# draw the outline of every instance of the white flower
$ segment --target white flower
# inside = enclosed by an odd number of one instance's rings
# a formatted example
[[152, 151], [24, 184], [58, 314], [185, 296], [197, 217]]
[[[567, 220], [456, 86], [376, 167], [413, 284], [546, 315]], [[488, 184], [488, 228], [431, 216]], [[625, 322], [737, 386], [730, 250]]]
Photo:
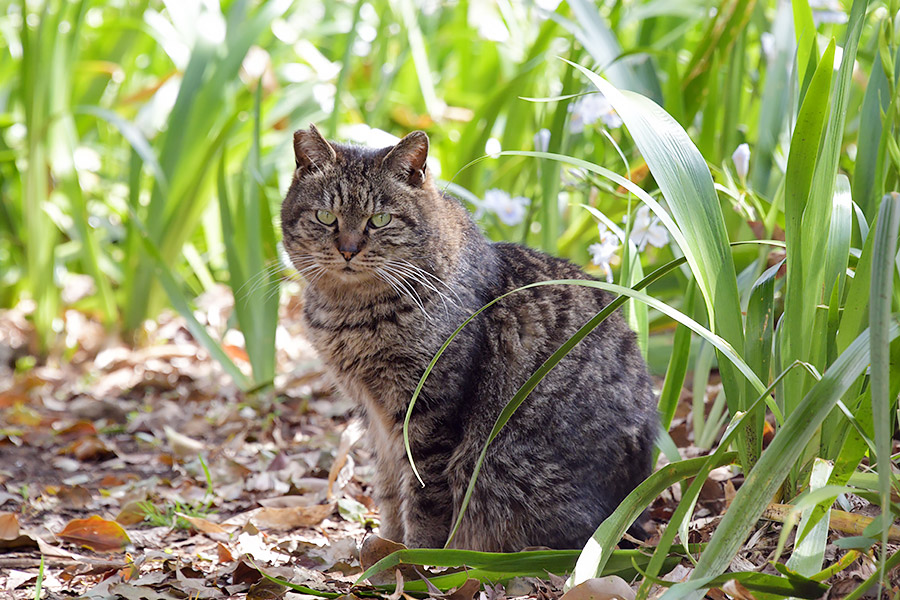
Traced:
[[206, 6], [206, 10], [202, 11], [197, 18], [195, 31], [208, 42], [213, 45], [219, 45], [225, 42], [226, 36], [226, 21], [224, 17], [217, 7], [213, 10]]
[[345, 126], [341, 128], [341, 136], [348, 140], [372, 148], [382, 148], [395, 145], [400, 141], [400, 138], [380, 129], [374, 128], [362, 123]]
[[843, 24], [848, 21], [848, 17], [837, 0], [810, 0], [809, 5], [813, 12], [814, 25], [817, 27], [823, 23], [830, 24]]
[[622, 126], [622, 121], [604, 95], [598, 92], [585, 95], [569, 106], [569, 110], [572, 114], [572, 119], [570, 123], [570, 132], [574, 134], [581, 133], [586, 126], [590, 126], [598, 120], [602, 120], [605, 126], [611, 130]]
[[331, 83], [318, 83], [312, 86], [312, 92], [313, 98], [319, 106], [324, 112], [329, 113], [333, 110], [334, 106], [336, 90], [336, 86]]
[[600, 237], [600, 242], [592, 244], [588, 247], [588, 251], [591, 255], [591, 262], [599, 267], [605, 274], [607, 282], [612, 283], [613, 276], [609, 261], [614, 257], [619, 245], [619, 238], [603, 224], [601, 222], [598, 226]]
[[776, 50], [775, 45], [775, 38], [773, 34], [769, 32], [763, 32], [760, 36], [760, 42], [763, 52], [766, 57], [767, 61], [771, 62], [774, 58]]
[[534, 146], [536, 151], [543, 152], [547, 152], [551, 136], [550, 130], [546, 128], [541, 128], [534, 136]]
[[506, 191], [498, 189], [486, 190], [483, 206], [485, 210], [495, 213], [504, 225], [513, 226], [522, 222], [526, 213], [526, 208], [530, 203], [530, 199], [523, 197], [511, 197]]
[[742, 143], [737, 148], [732, 155], [732, 159], [735, 166], [736, 172], [741, 181], [745, 180], [749, 169], [750, 151], [748, 143]]
[[840, 46], [835, 46], [835, 50], [833, 68], [836, 71], [840, 69], [843, 57], [843, 48]]
[[262, 77], [271, 64], [270, 56], [268, 52], [259, 46], [253, 45], [249, 49], [242, 62], [242, 66], [248, 78], [252, 81], [256, 81]]
[[557, 8], [561, 2], [561, 0], [536, 0], [535, 4], [539, 8], [545, 11], [550, 12], [554, 12]]
[[492, 137], [487, 140], [485, 147], [485, 153], [492, 158], [498, 158], [502, 149], [500, 142], [497, 138]]
[[630, 234], [630, 238], [639, 251], [643, 251], [648, 244], [658, 248], [662, 247], [668, 243], [668, 233], [657, 217], [651, 215], [649, 206], [644, 205], [639, 208], [636, 214], [633, 226]]
[[73, 162], [76, 169], [83, 171], [98, 172], [102, 166], [100, 154], [91, 148], [84, 146], [79, 146], [74, 150], [73, 157]]

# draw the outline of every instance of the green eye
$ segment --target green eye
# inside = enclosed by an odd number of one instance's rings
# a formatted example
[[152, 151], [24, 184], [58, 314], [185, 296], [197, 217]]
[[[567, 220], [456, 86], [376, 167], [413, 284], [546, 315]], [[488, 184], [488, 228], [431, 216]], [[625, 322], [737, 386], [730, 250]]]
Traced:
[[388, 224], [392, 220], [392, 215], [388, 213], [377, 213], [370, 218], [370, 222], [373, 227], [377, 228], [382, 227]]
[[333, 224], [336, 220], [336, 216], [332, 213], [328, 211], [324, 210], [318, 210], [316, 213], [316, 217], [318, 221], [324, 224], [329, 225]]

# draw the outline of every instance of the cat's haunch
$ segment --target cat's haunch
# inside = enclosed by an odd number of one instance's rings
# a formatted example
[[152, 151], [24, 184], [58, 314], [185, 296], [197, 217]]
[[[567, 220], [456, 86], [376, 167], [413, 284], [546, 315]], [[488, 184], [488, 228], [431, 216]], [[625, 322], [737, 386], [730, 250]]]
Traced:
[[[426, 166], [428, 135], [414, 131], [394, 146], [376, 150], [328, 142], [312, 126], [293, 135], [297, 169], [282, 207], [283, 244], [294, 266], [309, 281], [304, 291], [303, 320], [309, 338], [341, 392], [355, 401], [364, 413], [376, 465], [375, 494], [381, 510], [381, 535], [413, 547], [442, 547], [455, 520], [476, 461], [501, 410], [535, 369], [612, 299], [604, 291], [580, 286], [541, 286], [512, 294], [477, 316], [447, 348], [427, 380], [412, 414], [409, 431], [413, 456], [426, 486], [420, 487], [405, 456], [402, 427], [408, 403], [425, 368], [446, 339], [464, 319], [496, 297], [527, 284], [551, 279], [590, 279], [572, 263], [512, 243], [489, 243], [460, 202], [438, 190]], [[626, 495], [648, 475], [658, 419], [650, 382], [634, 336], [617, 311], [580, 342], [536, 387], [491, 445], [453, 546], [484, 551], [516, 551], [528, 546], [579, 549]]]

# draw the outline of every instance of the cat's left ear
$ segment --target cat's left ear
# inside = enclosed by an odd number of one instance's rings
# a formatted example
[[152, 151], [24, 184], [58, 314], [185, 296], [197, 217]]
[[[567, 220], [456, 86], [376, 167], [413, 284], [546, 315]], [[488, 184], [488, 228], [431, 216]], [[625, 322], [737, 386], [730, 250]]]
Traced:
[[425, 171], [429, 145], [428, 135], [422, 131], [414, 131], [406, 136], [392, 148], [382, 161], [382, 166], [387, 170], [405, 182], [414, 187], [420, 187], [424, 184], [426, 177]]

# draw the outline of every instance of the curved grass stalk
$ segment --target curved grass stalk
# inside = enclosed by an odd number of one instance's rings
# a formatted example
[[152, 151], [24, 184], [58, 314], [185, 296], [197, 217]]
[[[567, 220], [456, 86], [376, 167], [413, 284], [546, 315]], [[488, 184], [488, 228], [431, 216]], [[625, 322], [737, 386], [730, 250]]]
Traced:
[[[726, 569], [760, 515], [784, 480], [794, 463], [793, 458], [799, 455], [832, 408], [867, 366], [870, 360], [870, 336], [868, 328], [845, 350], [805, 396], [745, 480], [702, 556], [691, 579], [700, 579], [720, 574]], [[888, 341], [893, 341], [900, 333], [900, 328], [895, 321], [885, 333]]]
[[[655, 270], [631, 288], [589, 280], [557, 280], [541, 282], [521, 287], [499, 297], [482, 307], [461, 323], [442, 345], [426, 368], [411, 398], [403, 424], [403, 435], [406, 454], [415, 475], [421, 485], [425, 485], [416, 467], [409, 439], [409, 423], [417, 400], [427, 379], [440, 357], [455, 337], [479, 314], [508, 295], [527, 289], [540, 286], [565, 284], [592, 287], [618, 293], [619, 296], [581, 328], [542, 364], [539, 368], [520, 388], [500, 414], [477, 461], [455, 523], [447, 542], [448, 546], [457, 531], [469, 501], [489, 445], [512, 415], [546, 374], [583, 338], [629, 298], [639, 299], [681, 323], [711, 343], [733, 362], [757, 391], [765, 391], [765, 386], [750, 368], [729, 344], [682, 313], [657, 300], [638, 291], [683, 264], [687, 258], [681, 257]], [[783, 416], [771, 397], [765, 396], [767, 404], [780, 424], [783, 420]], [[766, 241], [737, 242], [733, 245], [762, 244], [779, 246], [780, 242]]]
[[[419, 481], [424, 485], [415, 466], [412, 456], [408, 433], [409, 422], [417, 399], [427, 378], [437, 361], [458, 333], [479, 314], [508, 295], [531, 288], [548, 285], [579, 285], [613, 292], [620, 295], [581, 328], [549, 358], [523, 385], [502, 411], [478, 459], [455, 524], [448, 540], [448, 545], [458, 528], [468, 503], [489, 445], [515, 411], [543, 378], [572, 348], [629, 298], [638, 299], [690, 328], [712, 344], [738, 368], [759, 392], [764, 392], [765, 386], [732, 347], [724, 340], [700, 325], [679, 311], [647, 295], [637, 291], [678, 266], [679, 261], [675, 261], [657, 270], [636, 285], [635, 289], [589, 280], [555, 280], [535, 283], [514, 290], [495, 299], [477, 311], [459, 326], [438, 351], [420, 380], [409, 405], [404, 423], [404, 441], [408, 458]], [[773, 402], [769, 406], [778, 411]]]
[[[745, 420], [769, 395], [787, 374], [796, 368], [801, 367], [817, 375], [813, 366], [801, 361], [796, 361], [775, 378], [768, 387], [745, 412], [737, 415], [728, 426], [716, 450], [708, 457], [706, 463], [688, 489], [682, 494], [682, 498], [658, 544], [653, 556], [647, 568], [647, 573], [650, 577], [641, 586], [638, 593], [638, 598], [647, 598], [652, 578], [659, 574], [664, 560], [674, 541], [675, 536], [679, 529], [678, 525], [685, 522], [689, 518], [703, 485], [712, 469], [720, 466], [719, 458], [729, 446]], [[590, 571], [588, 564], [583, 571], [576, 570], [569, 584], [576, 585], [585, 579], [593, 576], [596, 571], [602, 567], [602, 561]], [[608, 537], [598, 540], [597, 532], [592, 539], [599, 545], [611, 547], [618, 541]]]

